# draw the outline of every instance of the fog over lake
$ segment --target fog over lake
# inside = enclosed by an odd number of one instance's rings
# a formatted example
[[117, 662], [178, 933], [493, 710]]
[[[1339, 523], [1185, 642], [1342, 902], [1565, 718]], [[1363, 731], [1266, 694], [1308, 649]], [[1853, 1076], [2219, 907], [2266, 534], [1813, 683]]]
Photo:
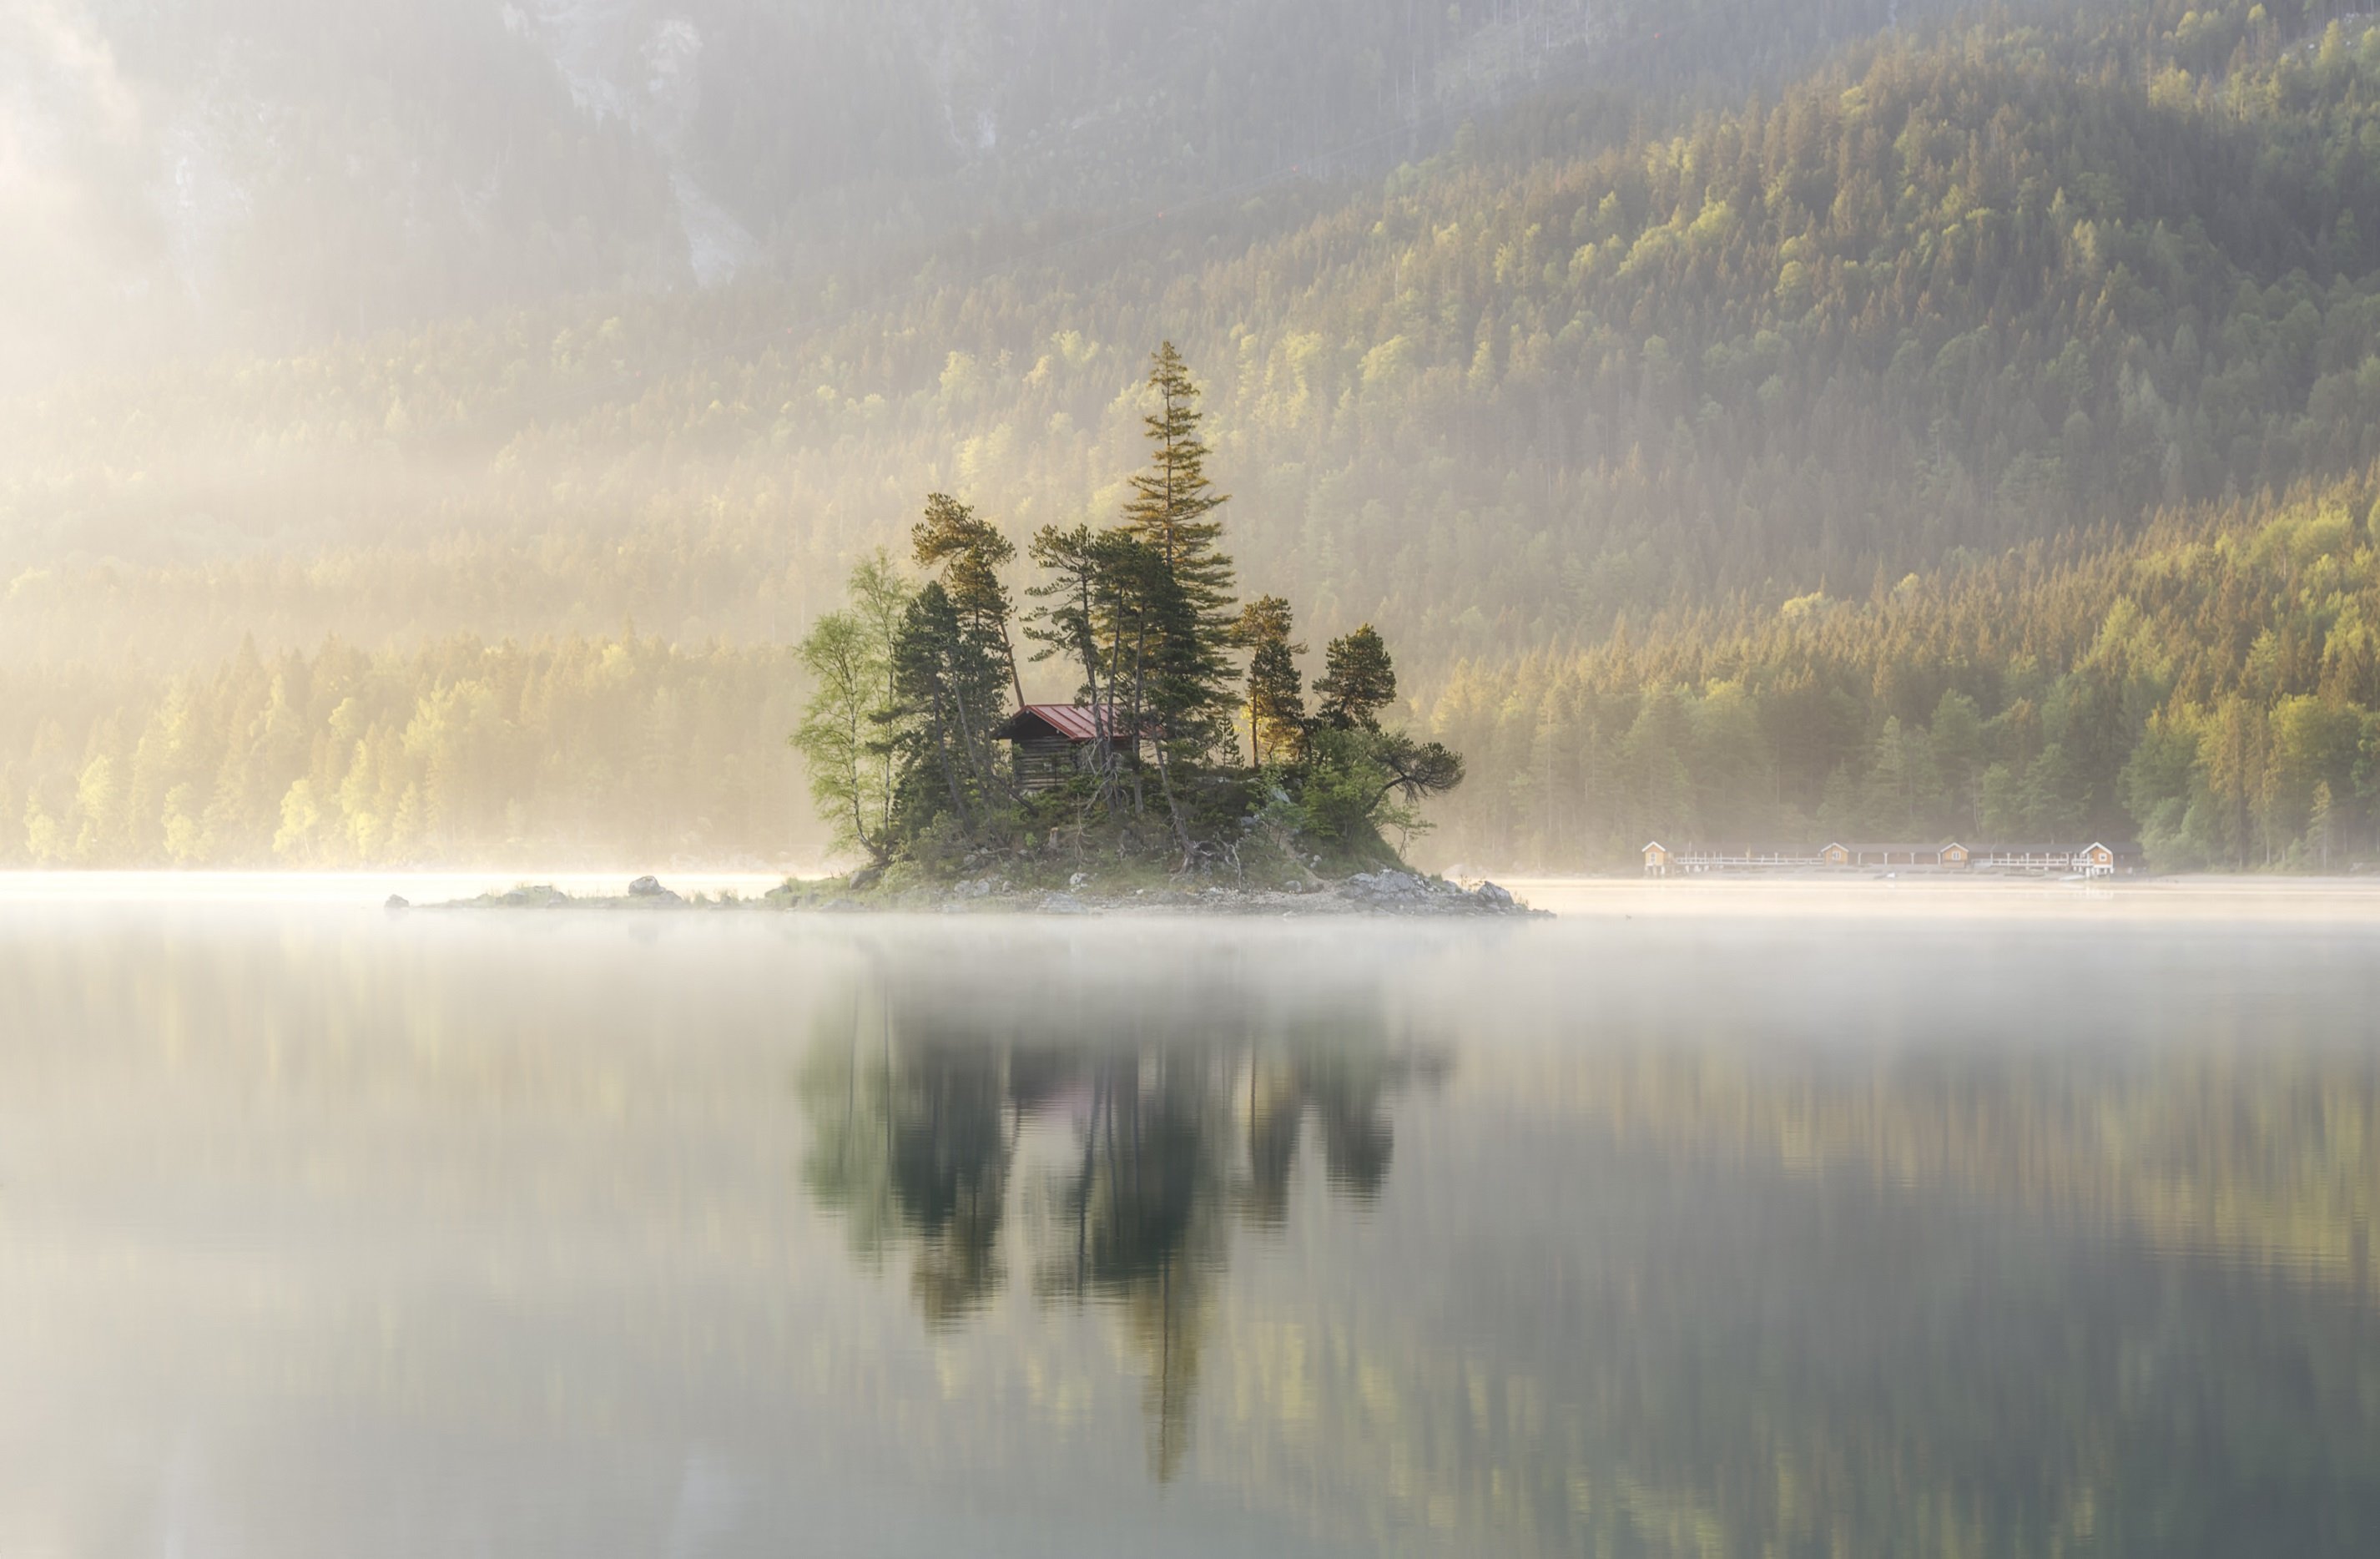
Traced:
[[0, 923], [0, 1551], [14, 1555], [1159, 1553], [2367, 1553], [2380, 1527], [2380, 1278], [2369, 1240], [2380, 1109], [2380, 925], [1903, 915], [1885, 897], [1827, 914], [1612, 912], [1516, 925], [545, 914], [445, 916], [315, 906], [10, 903]]

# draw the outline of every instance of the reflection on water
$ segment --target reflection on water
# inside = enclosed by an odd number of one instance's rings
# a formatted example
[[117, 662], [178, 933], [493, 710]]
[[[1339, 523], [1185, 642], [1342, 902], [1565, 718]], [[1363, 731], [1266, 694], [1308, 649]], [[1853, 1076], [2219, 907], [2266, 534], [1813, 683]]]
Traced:
[[2368, 920], [2141, 923], [1707, 913], [1487, 927], [486, 917], [90, 905], [0, 908], [0, 1552], [30, 1556], [1002, 1554], [2365, 1554], [2380, 1537], [2380, 933]]
[[1329, 1187], [1358, 1203], [1378, 1195], [1394, 1148], [1387, 1103], [1416, 1073], [1434, 1078], [1443, 1059], [1386, 1045], [1377, 993], [1337, 989], [1302, 1013], [1273, 1012], [1230, 985], [1183, 993], [1049, 988], [993, 979], [978, 985], [888, 980], [853, 991], [851, 1005], [822, 1015], [800, 1087], [812, 1134], [804, 1179], [820, 1202], [845, 1218], [852, 1248], [873, 1266], [898, 1244], [912, 1246], [911, 1292], [929, 1325], [953, 1326], [996, 1295], [1009, 1275], [1004, 1239], [1020, 1205], [1039, 1213], [1023, 1242], [1035, 1296], [1046, 1303], [1112, 1303], [1144, 1373], [1151, 1472], [1168, 1480], [1181, 1465], [1213, 1285], [1228, 1256], [1231, 1220], [1278, 1230], [1288, 1222], [1291, 1180], [1309, 1116], [1318, 1132]]

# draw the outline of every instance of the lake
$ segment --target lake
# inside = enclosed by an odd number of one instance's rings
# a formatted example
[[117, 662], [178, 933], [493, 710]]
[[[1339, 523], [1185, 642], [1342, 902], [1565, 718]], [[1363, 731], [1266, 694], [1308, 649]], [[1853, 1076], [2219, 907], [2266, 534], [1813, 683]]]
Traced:
[[1588, 895], [1562, 920], [1515, 924], [401, 913], [257, 893], [163, 903], [58, 891], [0, 903], [0, 1551], [13, 1559], [966, 1554], [2365, 1554], [2380, 1550], [2380, 920], [2361, 905], [2146, 914], [2123, 895], [1996, 900]]

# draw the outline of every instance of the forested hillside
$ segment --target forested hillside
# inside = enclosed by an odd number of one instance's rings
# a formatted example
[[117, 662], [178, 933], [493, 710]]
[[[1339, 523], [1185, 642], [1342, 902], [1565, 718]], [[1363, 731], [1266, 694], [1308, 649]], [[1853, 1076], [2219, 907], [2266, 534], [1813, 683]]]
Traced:
[[[922, 486], [941, 485], [1017, 525], [1103, 504], [1135, 432], [1130, 391], [1147, 342], [1172, 335], [1208, 379], [1218, 448], [1234, 460], [1249, 556], [1348, 616], [1379, 618], [1433, 656], [1602, 632], [1621, 608], [1742, 588], [1782, 595], [1984, 549], [2369, 459], [2375, 315], [2358, 238], [2380, 195], [2365, 147], [2380, 49], [2342, 30], [2301, 50], [2280, 23], [2240, 17], [2124, 48], [2130, 32], [1994, 30], [1887, 45], [1761, 106], [1667, 136], [1632, 136], [1635, 110], [1597, 96], [1526, 116], [1331, 206], [1321, 189], [1286, 190], [1245, 211], [1047, 252], [1019, 236], [1015, 262], [989, 278], [922, 274], [817, 295], [760, 284], [589, 316], [564, 308], [274, 363], [200, 368], [52, 396], [12, 418], [5, 463], [14, 569], [107, 562], [99, 579], [30, 583], [10, 648], [50, 650], [128, 591], [127, 626], [212, 624], [225, 641], [250, 628], [506, 631], [640, 621], [756, 636], [805, 619], [853, 549], [890, 535]], [[361, 600], [341, 583], [357, 551], [371, 558]], [[1533, 150], [1619, 140], [1593, 154], [1534, 156]]]
[[[2380, 857], [2380, 470], [2273, 501], [2167, 513], [2125, 542], [2039, 544], [1849, 594], [1670, 613], [1585, 649], [1463, 663], [1418, 709], [1415, 723], [1467, 757], [1475, 780], [1431, 808], [1441, 827], [1423, 851], [1433, 859], [1561, 867], [1628, 865], [1645, 839], [1742, 842], [1842, 837], [2138, 837], [2165, 868], [2333, 868]], [[389, 864], [428, 859], [608, 860], [624, 848], [701, 859], [775, 859], [825, 848], [784, 741], [801, 701], [790, 653], [773, 649], [674, 650], [648, 636], [516, 646], [456, 638], [407, 654], [370, 655], [334, 640], [312, 654], [237, 652], [220, 664], [171, 677], [18, 670], [0, 682], [0, 864]]]
[[625, 859], [780, 863], [821, 844], [783, 737], [799, 715], [791, 654], [783, 651], [677, 650], [643, 636], [515, 646], [460, 637], [405, 653], [368, 654], [334, 639], [310, 654], [238, 652], [220, 664], [166, 677], [42, 670], [0, 672], [0, 866], [356, 866], [435, 861], [614, 865]]
[[1473, 859], [1625, 864], [1645, 840], [2138, 838], [2165, 869], [2343, 868], [2380, 850], [2380, 472], [2270, 502], [2162, 516], [2137, 539], [2107, 547], [2034, 546], [1840, 598], [1814, 592], [1774, 609], [1687, 613], [1580, 652], [1464, 665], [1436, 701], [1432, 727], [1507, 784], [1463, 790], [1437, 810], [1448, 827], [1439, 847]]
[[[0, 643], [31, 710], [0, 760], [55, 820], [91, 760], [128, 744], [177, 679], [212, 677], [251, 638], [268, 661], [340, 636], [382, 665], [430, 666], [447, 641], [609, 639], [635, 622], [698, 679], [797, 638], [835, 598], [854, 558], [902, 533], [928, 489], [955, 493], [1020, 542], [1045, 522], [1111, 518], [1135, 456], [1144, 352], [1170, 336], [1199, 376], [1241, 567], [1302, 603], [1316, 643], [1370, 620], [1399, 644], [1403, 687], [1474, 766], [1438, 853], [1556, 865], [1608, 860], [1647, 833], [2148, 831], [2171, 860], [2317, 860], [2366, 815], [2353, 773], [2333, 773], [2320, 836], [2295, 791], [2216, 824], [2212, 802], [2159, 821], [2125, 770], [2144, 731], [2174, 749], [2244, 676], [2256, 629], [2174, 684], [2128, 672], [2087, 707], [2065, 682], [2082, 658], [2029, 647], [2037, 674], [1982, 645], [1884, 689], [1888, 646], [2073, 610], [2083, 581], [2173, 555], [2181, 530], [2228, 536], [2287, 491], [2362, 473], [2380, 440], [2380, 30], [2321, 3], [2111, 4], [1903, 20], [1776, 86], [1689, 71], [1640, 96], [1604, 76], [1551, 74], [1385, 177], [1328, 164], [1183, 204], [1119, 201], [1113, 220], [1062, 204], [862, 270], [755, 274], [710, 289], [567, 299], [276, 357], [231, 357], [74, 383], [12, 404], [0, 420]], [[1801, 60], [1871, 18], [1857, 6], [1764, 7], [1742, 59]], [[1974, 703], [1976, 758], [1937, 755], [1938, 794], [1876, 755], [1926, 731], [1951, 687]], [[1658, 60], [1670, 40], [1621, 6], [1591, 26], [1602, 59]], [[1725, 725], [1739, 681], [1758, 751], [1687, 741]], [[115, 665], [105, 698], [35, 700], [83, 675], [37, 666]], [[1532, 18], [1549, 42], [1560, 7], [1484, 7], [1467, 39]], [[1682, 36], [1723, 32], [1749, 13], [1719, 4], [1674, 12]], [[747, 737], [790, 795], [780, 725]], [[1793, 660], [1857, 629], [1838, 664]], [[2059, 631], [2099, 633], [2111, 596]]]

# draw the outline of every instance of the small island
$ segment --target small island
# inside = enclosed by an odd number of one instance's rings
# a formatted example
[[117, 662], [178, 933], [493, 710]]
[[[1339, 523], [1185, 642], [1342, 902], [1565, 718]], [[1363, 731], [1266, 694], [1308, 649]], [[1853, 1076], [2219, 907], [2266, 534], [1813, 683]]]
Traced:
[[[1207, 464], [1196, 384], [1170, 342], [1155, 352], [1148, 382], [1149, 464], [1131, 480], [1117, 524], [1043, 525], [1026, 547], [1035, 573], [1021, 612], [1007, 579], [1017, 546], [959, 498], [931, 493], [911, 534], [914, 578], [882, 550], [856, 564], [844, 606], [820, 618], [797, 648], [814, 687], [791, 741], [807, 761], [811, 796], [840, 847], [868, 863], [844, 879], [787, 883], [762, 901], [686, 900], [648, 877], [622, 899], [586, 900], [528, 885], [468, 903], [513, 908], [601, 903], [630, 907], [1008, 908], [1056, 913], [1136, 910], [1279, 913], [1526, 914], [1495, 883], [1464, 886], [1409, 870], [1400, 848], [1426, 828], [1422, 805], [1463, 783], [1463, 758], [1384, 719], [1398, 697], [1393, 660], [1380, 634], [1366, 624], [1328, 643], [1309, 707], [1291, 603], [1272, 593], [1242, 603]], [[1043, 664], [1075, 687], [1063, 700], [1028, 700], [1025, 668]]]

